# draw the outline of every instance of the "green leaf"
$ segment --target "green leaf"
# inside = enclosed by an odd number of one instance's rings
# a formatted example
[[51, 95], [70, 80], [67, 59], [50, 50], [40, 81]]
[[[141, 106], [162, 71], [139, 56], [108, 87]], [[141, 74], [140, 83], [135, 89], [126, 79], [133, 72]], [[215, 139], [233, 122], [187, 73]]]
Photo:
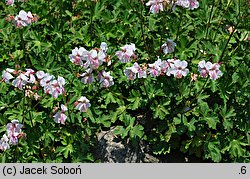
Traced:
[[169, 142], [170, 138], [171, 140], [172, 134], [178, 132], [176, 130], [176, 126], [172, 124], [168, 124], [169, 129], [168, 129], [164, 135], [164, 140], [165, 142]]
[[223, 125], [226, 130], [229, 130], [233, 128], [233, 121], [231, 117], [237, 116], [236, 115], [236, 113], [235, 113], [233, 108], [231, 107], [229, 110], [228, 112], [227, 109], [226, 103], [222, 109], [221, 109], [220, 113], [223, 119]]
[[195, 120], [195, 118], [192, 118], [190, 122], [184, 122], [184, 125], [187, 126], [189, 131], [195, 131], [196, 128], [194, 124], [198, 121]]
[[161, 105], [159, 105], [155, 108], [150, 108], [154, 110], [154, 118], [155, 118], [159, 117], [161, 120], [165, 119], [166, 115], [169, 114], [170, 114], [168, 110]]
[[201, 100], [206, 99], [211, 95], [207, 95], [204, 93], [200, 93], [198, 97], [198, 101], [199, 103], [204, 102]]
[[127, 130], [122, 126], [116, 126], [114, 132], [115, 135], [119, 135], [123, 138], [125, 138], [128, 134], [128, 130]]
[[119, 115], [125, 112], [126, 110], [126, 106], [121, 106], [117, 108], [117, 112]]
[[234, 157], [240, 157], [244, 156], [244, 155], [246, 151], [246, 150], [241, 147], [242, 146], [247, 146], [248, 144], [240, 141], [245, 137], [241, 137], [238, 139], [234, 139], [231, 141], [230, 142], [229, 146], [228, 146], [223, 149], [223, 153], [225, 151], [229, 151], [230, 155]]
[[239, 78], [239, 76], [237, 72], [234, 72], [232, 76], [232, 83], [237, 83]]
[[72, 13], [70, 11], [66, 10], [65, 12], [68, 16], [72, 17]]
[[216, 142], [209, 142], [207, 148], [209, 155], [212, 159], [214, 162], [220, 162], [222, 159], [221, 153], [219, 147], [220, 146], [218, 141], [214, 141]]
[[134, 138], [138, 136], [139, 138], [143, 138], [142, 137], [144, 134], [143, 128], [144, 130], [143, 126], [139, 125], [137, 125], [133, 127], [129, 132], [131, 138]]
[[200, 108], [200, 112], [203, 116], [207, 116], [207, 115], [210, 110], [208, 105], [207, 102], [201, 102], [199, 108]]
[[213, 93], [217, 91], [218, 90], [217, 83], [215, 80], [212, 80], [211, 83], [211, 89]]
[[105, 127], [110, 127], [111, 125], [110, 115], [103, 115], [99, 118], [98, 123], [103, 125]]
[[133, 103], [129, 105], [128, 109], [132, 109], [133, 110], [138, 109], [139, 105], [140, 107], [141, 102], [141, 98], [139, 97], [133, 97], [135, 98], [130, 98], [127, 100]]
[[181, 123], [181, 118], [177, 117], [176, 118], [175, 116], [173, 121], [175, 125], [177, 125]]
[[112, 93], [110, 92], [108, 93], [106, 93], [108, 94], [103, 96], [106, 97], [105, 103], [106, 105], [112, 102], [112, 103], [116, 103], [116, 101]]
[[207, 123], [209, 127], [209, 128], [216, 129], [216, 126], [219, 121], [218, 117], [216, 116], [212, 116], [208, 117], [204, 117], [203, 120], [205, 120]]
[[88, 119], [89, 117], [92, 123], [93, 123], [97, 122], [96, 121], [91, 110], [89, 108], [86, 113], [88, 117]]

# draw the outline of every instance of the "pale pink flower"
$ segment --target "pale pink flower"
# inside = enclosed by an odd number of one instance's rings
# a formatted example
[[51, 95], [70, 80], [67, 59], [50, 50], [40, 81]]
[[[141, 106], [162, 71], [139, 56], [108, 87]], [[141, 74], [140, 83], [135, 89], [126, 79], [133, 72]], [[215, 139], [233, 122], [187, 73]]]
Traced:
[[189, 9], [193, 10], [194, 9], [198, 8], [199, 6], [199, 2], [196, 0], [189, 0]]
[[122, 47], [121, 46], [122, 51], [118, 51], [117, 50], [116, 55], [121, 62], [126, 63], [131, 61], [131, 58], [136, 58], [136, 55], [134, 53], [136, 49], [135, 46], [135, 44], [131, 43], [132, 44], [128, 45], [127, 44]]
[[141, 67], [137, 62], [135, 64], [134, 62], [134, 67], [137, 68], [138, 74], [137, 72], [138, 76], [137, 74], [138, 78], [146, 78], [147, 76], [147, 68], [144, 66]]
[[13, 6], [14, 4], [14, 0], [6, 0], [6, 5], [10, 5]]
[[80, 112], [87, 112], [87, 109], [92, 105], [88, 102], [90, 101], [84, 96], [81, 96], [75, 104], [76, 104], [76, 109], [80, 110]]
[[145, 69], [140, 69], [138, 72], [138, 78], [146, 78], [147, 77], [147, 73], [146, 69], [144, 70]]
[[210, 79], [215, 80], [222, 76], [222, 72], [219, 70], [220, 66], [220, 64], [219, 63], [215, 63], [213, 64], [210, 62], [206, 62], [203, 60], [198, 63], [198, 71], [200, 72], [200, 76], [203, 77], [207, 77], [209, 74], [210, 78]]
[[58, 76], [58, 79], [56, 80], [51, 81], [48, 87], [48, 93], [52, 95], [53, 98], [57, 98], [57, 97], [65, 92], [64, 86], [65, 84], [65, 79], [62, 77]]
[[133, 80], [136, 79], [136, 74], [138, 73], [138, 69], [133, 66], [131, 67], [127, 67], [124, 71], [125, 76], [128, 77], [129, 80]]
[[209, 68], [209, 73], [210, 79], [215, 80], [222, 76], [222, 72], [219, 70], [220, 66], [220, 64], [219, 63], [215, 63], [215, 65], [214, 63], [210, 69]]
[[37, 71], [36, 74], [37, 78], [40, 80], [45, 77], [46, 73], [43, 71]]
[[164, 0], [151, 0], [147, 2], [146, 5], [147, 6], [152, 6], [150, 8], [150, 12], [152, 12], [154, 14], [159, 13], [159, 12], [164, 10], [163, 5]]
[[20, 125], [18, 120], [12, 120], [11, 123], [8, 123], [6, 128], [7, 134], [8, 132], [9, 141], [10, 141], [9, 143], [13, 145], [17, 145], [19, 136], [20, 136], [21, 130], [21, 129], [23, 126], [21, 123]]
[[199, 6], [199, 2], [196, 0], [177, 0], [175, 4], [179, 6], [182, 6], [184, 8], [188, 8], [192, 10], [198, 8]]
[[160, 66], [161, 70], [161, 74], [164, 74], [168, 72], [170, 68], [170, 63], [168, 61], [164, 60], [162, 61], [161, 62]]
[[190, 3], [189, 0], [177, 0], [175, 4], [179, 6], [182, 6], [184, 8], [189, 8]]
[[103, 51], [106, 55], [108, 48], [107, 43], [103, 42], [102, 42], [100, 46], [101, 51]]
[[66, 83], [64, 78], [59, 76], [58, 75], [57, 81], [54, 76], [47, 73], [45, 73], [42, 71], [38, 71], [36, 74], [36, 75], [38, 78], [40, 86], [42, 86], [46, 94], [51, 94], [53, 98], [57, 98], [57, 97], [65, 92], [64, 86]]
[[212, 68], [212, 63], [210, 62], [206, 62], [203, 60], [199, 62], [198, 65], [198, 71], [200, 72], [200, 76], [206, 78], [207, 77], [209, 73], [209, 69]]
[[187, 75], [189, 71], [186, 67], [187, 67], [188, 63], [185, 61], [175, 60], [174, 63], [174, 65], [170, 73], [174, 75], [175, 78], [182, 78], [184, 75], [184, 77], [187, 76]]
[[45, 87], [49, 85], [51, 81], [53, 81], [55, 79], [54, 75], [51, 75], [47, 73], [41, 72], [38, 73], [37, 71], [36, 75], [40, 81], [39, 80], [39, 84], [43, 87]]
[[17, 88], [21, 90], [23, 90], [23, 87], [27, 84], [29, 79], [25, 74], [21, 73], [17, 78], [12, 81], [12, 85]]
[[36, 80], [34, 75], [35, 73], [35, 71], [31, 69], [26, 69], [25, 75], [30, 78], [29, 79], [27, 82], [30, 83], [35, 83]]
[[98, 78], [100, 81], [99, 80], [101, 87], [107, 88], [113, 85], [114, 85], [113, 77], [110, 75], [110, 72], [105, 72], [104, 70], [98, 74]]
[[82, 83], [87, 84], [91, 84], [95, 81], [94, 77], [92, 73], [92, 69], [90, 68], [86, 70], [86, 71], [79, 76], [84, 77], [81, 79]]
[[65, 121], [67, 118], [66, 114], [65, 116], [65, 111], [67, 111], [67, 107], [65, 105], [61, 104], [61, 111], [59, 111], [52, 117], [54, 117], [54, 121], [57, 123], [65, 124]]
[[167, 40], [161, 47], [163, 51], [164, 54], [168, 54], [174, 52], [174, 48], [176, 47], [176, 43], [169, 39], [167, 39]]
[[10, 148], [9, 144], [8, 143], [9, 140], [7, 136], [5, 135], [7, 134], [4, 134], [0, 141], [0, 150], [5, 151]]
[[34, 18], [32, 13], [29, 11], [27, 14], [28, 21], [27, 19], [26, 23], [28, 24], [31, 24], [33, 19]]
[[72, 50], [72, 54], [69, 55], [70, 61], [76, 65], [83, 66], [84, 62], [85, 60], [86, 62], [86, 59], [88, 52], [84, 47], [80, 47], [79, 50], [76, 46], [76, 48]]
[[98, 52], [97, 50], [93, 49], [89, 52], [88, 57], [89, 65], [86, 66], [86, 67], [90, 66], [92, 69], [96, 69], [105, 62], [106, 54], [101, 50]]
[[28, 18], [28, 14], [23, 10], [21, 10], [17, 16], [15, 18], [15, 23], [18, 28], [20, 28], [24, 27], [28, 25], [27, 21], [30, 20]]
[[169, 66], [166, 71], [166, 75], [169, 76], [171, 76], [171, 72], [174, 68], [175, 67], [174, 62], [177, 60], [175, 59], [168, 59], [167, 62], [168, 66]]
[[148, 70], [149, 74], [153, 77], [157, 77], [157, 76], [161, 75], [161, 68], [162, 62], [161, 64], [161, 59], [159, 59], [152, 64], [148, 64], [149, 68]]
[[15, 70], [7, 68], [7, 69], [2, 72], [2, 81], [8, 83], [10, 82], [8, 81], [14, 78], [14, 76], [12, 75], [15, 71]]
[[124, 71], [125, 76], [127, 76], [129, 80], [133, 80], [137, 78], [135, 77], [142, 78], [146, 78], [147, 76], [147, 71], [143, 68], [136, 62], [135, 62], [132, 67], [127, 67]]

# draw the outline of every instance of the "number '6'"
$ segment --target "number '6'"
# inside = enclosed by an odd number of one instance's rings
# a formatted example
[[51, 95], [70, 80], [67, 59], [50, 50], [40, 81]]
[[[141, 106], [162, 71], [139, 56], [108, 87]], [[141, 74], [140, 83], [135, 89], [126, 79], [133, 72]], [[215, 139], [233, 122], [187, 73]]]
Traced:
[[247, 170], [246, 172], [246, 166], [242, 166], [241, 169], [241, 174], [246, 174]]

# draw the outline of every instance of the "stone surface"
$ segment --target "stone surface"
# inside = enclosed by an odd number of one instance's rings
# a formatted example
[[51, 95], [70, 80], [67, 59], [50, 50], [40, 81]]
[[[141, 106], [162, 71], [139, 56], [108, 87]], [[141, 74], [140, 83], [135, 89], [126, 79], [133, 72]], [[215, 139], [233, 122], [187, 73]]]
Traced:
[[148, 146], [144, 143], [141, 140], [138, 145], [138, 146], [133, 147], [129, 141], [125, 141], [114, 135], [113, 130], [114, 132], [114, 129], [110, 129], [112, 130], [99, 132], [97, 136], [98, 140], [98, 144], [95, 148], [95, 156], [100, 162], [107, 163], [158, 163], [159, 161], [158, 159], [148, 153]]

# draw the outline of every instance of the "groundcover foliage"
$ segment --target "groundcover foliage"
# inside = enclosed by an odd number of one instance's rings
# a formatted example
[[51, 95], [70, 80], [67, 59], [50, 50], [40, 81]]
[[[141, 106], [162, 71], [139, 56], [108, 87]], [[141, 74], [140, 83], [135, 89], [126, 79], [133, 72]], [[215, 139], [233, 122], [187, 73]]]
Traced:
[[216, 162], [249, 162], [250, 129], [249, 116], [249, 108], [250, 88], [249, 84], [250, 62], [249, 49], [250, 5], [247, 0], [178, 0], [155, 0], [151, 1], [135, 0], [52, 0], [0, 1], [0, 59], [2, 76], [0, 86], [0, 132], [2, 137], [0, 143], [0, 158], [2, 162], [95, 162], [92, 149], [96, 142], [96, 133], [115, 127], [115, 134], [125, 140], [129, 139], [135, 147], [141, 139], [145, 141], [151, 146], [154, 155], [164, 155], [176, 150]]

